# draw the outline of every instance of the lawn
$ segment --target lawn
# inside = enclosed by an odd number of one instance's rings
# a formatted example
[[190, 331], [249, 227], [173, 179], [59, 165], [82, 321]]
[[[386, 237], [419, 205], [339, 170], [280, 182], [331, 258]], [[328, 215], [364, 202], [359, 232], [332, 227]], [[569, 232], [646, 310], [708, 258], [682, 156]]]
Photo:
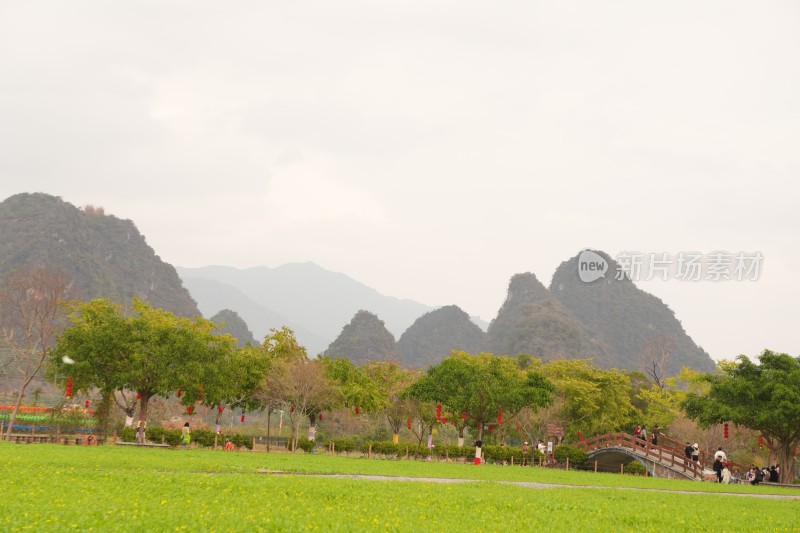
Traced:
[[[800, 498], [800, 490], [738, 486], [578, 472], [553, 471], [549, 469], [367, 459], [280, 453], [227, 453], [218, 451], [145, 449], [114, 447], [69, 447], [53, 445], [21, 445], [0, 443], [0, 465], [2, 469], [0, 530], [78, 531], [296, 531], [314, 529], [329, 531], [502, 531], [525, 528], [546, 528], [550, 530], [612, 531], [669, 529], [723, 531], [797, 531], [800, 526], [800, 500], [768, 499], [727, 494], [687, 494], [676, 491], [744, 491], [762, 494], [790, 494]], [[420, 481], [385, 481], [306, 475], [315, 473], [362, 474], [480, 480], [476, 483], [436, 483]], [[573, 487], [535, 489], [502, 482], [564, 483]], [[266, 470], [292, 472], [280, 475], [260, 473]], [[634, 487], [652, 490], [625, 490]]]

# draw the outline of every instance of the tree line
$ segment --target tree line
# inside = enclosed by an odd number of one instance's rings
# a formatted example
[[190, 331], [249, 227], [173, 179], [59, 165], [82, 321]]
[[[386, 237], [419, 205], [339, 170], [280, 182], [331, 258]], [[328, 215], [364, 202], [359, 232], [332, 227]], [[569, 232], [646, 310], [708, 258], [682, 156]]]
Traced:
[[[313, 440], [322, 413], [343, 407], [383, 418], [391, 429], [396, 443], [403, 425], [415, 436], [419, 448], [441, 423], [456, 426], [461, 446], [467, 432], [478, 441], [489, 436], [500, 444], [512, 439], [534, 441], [555, 433], [572, 443], [584, 436], [631, 429], [642, 422], [689, 431], [711, 430], [728, 422], [766, 443], [786, 482], [793, 479], [793, 461], [800, 438], [800, 358], [765, 350], [756, 365], [746, 357], [720, 363], [715, 374], [701, 374], [684, 368], [679, 375], [653, 381], [641, 372], [599, 369], [586, 359], [544, 361], [527, 355], [508, 356], [455, 351], [443, 361], [424, 370], [406, 368], [392, 361], [368, 362], [357, 367], [347, 359], [309, 356], [289, 328], [273, 329], [260, 344], [239, 347], [234, 337], [219, 332], [221, 326], [201, 317], [179, 317], [134, 298], [128, 310], [106, 299], [62, 304], [67, 313], [58, 314], [52, 304], [67, 295], [69, 284], [60, 276], [49, 276], [33, 269], [24, 283], [6, 283], [0, 291], [0, 319], [5, 347], [11, 347], [3, 371], [16, 364], [27, 384], [42, 367], [51, 380], [69, 375], [74, 392], [94, 393], [117, 403], [130, 419], [138, 412], [137, 428], [146, 436], [149, 402], [153, 397], [176, 398], [189, 412], [199, 404], [217, 410], [217, 427], [225, 410], [236, 409], [246, 412], [283, 410], [289, 416], [292, 449], [296, 449], [301, 429], [308, 426], [307, 438]], [[25, 393], [23, 385], [15, 399], [17, 409]], [[6, 434], [13, 431], [13, 415]]]

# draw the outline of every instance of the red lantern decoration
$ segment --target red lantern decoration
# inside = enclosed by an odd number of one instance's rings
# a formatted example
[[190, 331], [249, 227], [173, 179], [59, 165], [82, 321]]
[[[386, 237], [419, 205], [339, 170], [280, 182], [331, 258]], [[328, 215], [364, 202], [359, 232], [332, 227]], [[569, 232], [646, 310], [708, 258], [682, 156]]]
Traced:
[[72, 377], [67, 377], [66, 380], [65, 390], [65, 394], [67, 398], [70, 398], [72, 395], [73, 382]]
[[580, 438], [581, 436], [581, 432], [579, 431], [577, 431], [577, 437]]
[[467, 416], [467, 413], [464, 411], [462, 411], [461, 415], [461, 419], [464, 420], [466, 420]]
[[360, 414], [360, 407], [358, 406], [356, 406], [355, 410], [355, 414], [358, 415]]
[[90, 402], [87, 398], [87, 400], [85, 400], [85, 408], [88, 409], [90, 404]]
[[491, 433], [493, 432], [494, 426], [490, 424], [488, 427], [488, 433], [492, 434]]
[[242, 414], [240, 420], [242, 423], [245, 422], [245, 416], [246, 415]]
[[323, 420], [323, 416], [321, 412], [319, 415], [319, 421], [322, 421]]
[[447, 424], [447, 420], [444, 416], [442, 419], [442, 424]]
[[177, 393], [177, 397], [179, 398], [182, 396], [182, 392], [181, 389], [178, 389]]
[[726, 440], [729, 436], [729, 426], [727, 422], [725, 422], [723, 426], [724, 432], [724, 437]]
[[502, 424], [503, 419], [502, 412], [501, 410], [499, 413], [498, 411], [497, 420], [498, 424]]
[[520, 431], [520, 424], [517, 424], [516, 426], [516, 430], [519, 431]]
[[194, 407], [191, 406], [187, 407], [187, 413], [190, 415], [194, 414], [193, 413], [193, 408]]
[[409, 418], [407, 420], [407, 427], [410, 431], [412, 424], [412, 420], [413, 419]]
[[442, 418], [442, 408], [441, 404], [437, 404], [436, 407], [436, 418], [437, 422], [440, 422]]
[[760, 435], [758, 441], [759, 448], [762, 449], [763, 447], [763, 435]]
[[217, 408], [219, 413], [222, 413], [224, 409], [225, 408], [221, 405], [220, 404]]
[[295, 410], [295, 406], [293, 405], [291, 405], [290, 411], [292, 414]]
[[141, 399], [141, 394], [142, 393], [138, 392], [137, 393], [136, 399], [139, 400]]

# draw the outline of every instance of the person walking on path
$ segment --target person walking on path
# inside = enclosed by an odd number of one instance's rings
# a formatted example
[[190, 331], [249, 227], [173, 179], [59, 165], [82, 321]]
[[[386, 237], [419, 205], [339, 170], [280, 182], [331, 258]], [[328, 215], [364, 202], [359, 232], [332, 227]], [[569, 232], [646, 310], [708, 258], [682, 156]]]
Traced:
[[700, 464], [700, 452], [698, 443], [694, 443], [693, 446], [692, 456], [692, 460], [698, 467], [702, 466]]
[[191, 434], [189, 424], [187, 421], [182, 428], [182, 447], [187, 448], [191, 441]]
[[521, 466], [527, 466], [527, 465], [529, 450], [528, 442], [526, 441], [525, 441], [522, 448], [522, 459]]
[[653, 428], [651, 438], [651, 443], [655, 446], [659, 445], [658, 444], [659, 425], [660, 424], [656, 423]]

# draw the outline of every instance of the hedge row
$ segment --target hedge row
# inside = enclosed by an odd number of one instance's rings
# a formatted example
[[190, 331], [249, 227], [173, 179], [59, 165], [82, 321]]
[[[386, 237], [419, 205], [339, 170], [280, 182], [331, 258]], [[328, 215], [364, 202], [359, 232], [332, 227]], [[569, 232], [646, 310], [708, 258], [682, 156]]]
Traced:
[[[230, 435], [216, 435], [213, 431], [198, 429], [191, 432], [191, 443], [201, 447], [214, 447], [215, 436], [217, 436], [217, 446], [223, 446], [228, 437], [235, 446], [252, 449], [252, 440], [250, 436], [237, 434]], [[171, 446], [179, 446], [182, 442], [182, 434], [180, 429], [167, 429], [159, 427], [152, 427], [147, 430], [146, 435], [147, 440], [151, 442], [159, 443], [163, 441]], [[136, 429], [131, 427], [126, 427], [120, 433], [120, 437], [122, 441], [129, 442], [135, 442], [136, 438]]]
[[[424, 457], [433, 456], [439, 458], [463, 459], [468, 460], [474, 458], [475, 452], [474, 446], [441, 445], [430, 449], [423, 445], [418, 451], [415, 443], [400, 443], [396, 444], [388, 441], [366, 441], [360, 442], [350, 439], [333, 439], [335, 452], [358, 452], [366, 454], [370, 451], [374, 454], [399, 457], [405, 457], [407, 452], [409, 456]], [[522, 448], [503, 446], [486, 445], [482, 447], [483, 461], [493, 463], [511, 463], [512, 459], [515, 464], [521, 463], [523, 457]], [[570, 457], [570, 462], [574, 464], [585, 461], [585, 452], [576, 448], [568, 447], [573, 449], [569, 451]], [[529, 452], [528, 461], [532, 460], [537, 463], [543, 456], [536, 448]], [[574, 450], [583, 453], [583, 459]], [[558, 452], [564, 446], [560, 446], [555, 448]], [[305, 442], [306, 446], [310, 445], [310, 441]], [[557, 460], [564, 461], [557, 455]]]

